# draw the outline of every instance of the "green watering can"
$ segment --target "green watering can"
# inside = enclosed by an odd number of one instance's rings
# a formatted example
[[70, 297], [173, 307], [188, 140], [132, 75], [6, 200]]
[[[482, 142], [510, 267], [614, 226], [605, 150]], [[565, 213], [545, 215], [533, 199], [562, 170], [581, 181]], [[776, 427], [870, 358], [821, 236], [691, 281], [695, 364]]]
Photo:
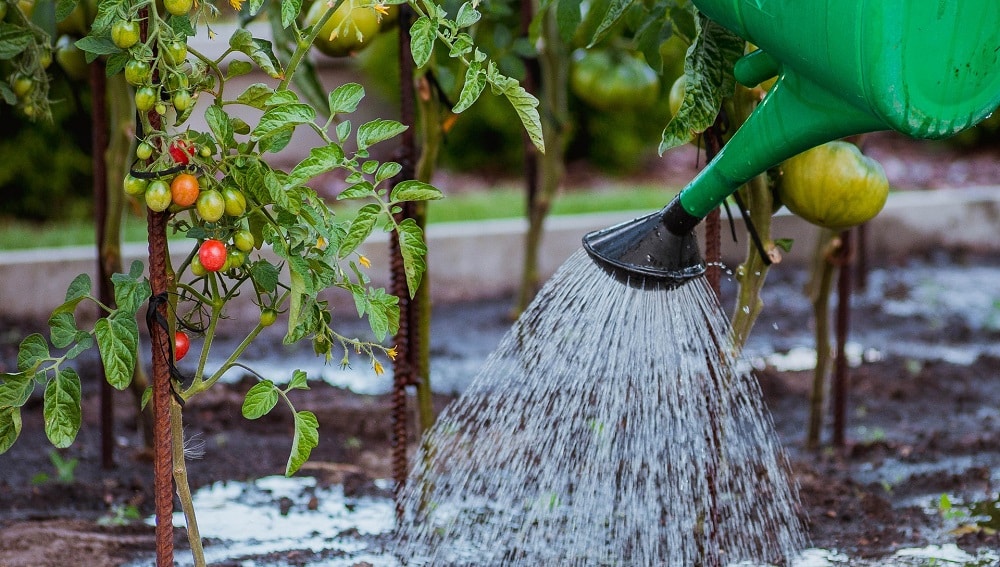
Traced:
[[702, 273], [705, 268], [692, 233], [694, 227], [746, 181], [802, 151], [832, 140], [868, 132], [892, 129], [916, 138], [943, 139], [978, 124], [1000, 106], [1000, 0], [692, 0], [702, 13], [760, 48], [739, 60], [733, 72], [741, 83], [752, 86], [775, 75], [779, 77], [769, 93], [713, 161], [662, 211], [586, 235], [583, 245], [594, 260], [613, 275], [633, 285], [644, 286], [648, 280], [674, 287]]

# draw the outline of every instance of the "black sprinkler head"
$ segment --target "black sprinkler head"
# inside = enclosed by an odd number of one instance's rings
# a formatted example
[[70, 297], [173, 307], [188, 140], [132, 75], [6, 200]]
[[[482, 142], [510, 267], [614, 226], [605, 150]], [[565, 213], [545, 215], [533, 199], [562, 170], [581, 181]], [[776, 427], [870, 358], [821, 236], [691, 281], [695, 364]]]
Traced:
[[596, 263], [617, 279], [634, 287], [664, 286], [670, 288], [679, 286], [704, 273], [706, 267], [699, 250], [693, 229], [701, 219], [692, 216], [684, 210], [676, 198], [662, 210], [642, 217], [587, 234], [583, 239], [584, 248]]

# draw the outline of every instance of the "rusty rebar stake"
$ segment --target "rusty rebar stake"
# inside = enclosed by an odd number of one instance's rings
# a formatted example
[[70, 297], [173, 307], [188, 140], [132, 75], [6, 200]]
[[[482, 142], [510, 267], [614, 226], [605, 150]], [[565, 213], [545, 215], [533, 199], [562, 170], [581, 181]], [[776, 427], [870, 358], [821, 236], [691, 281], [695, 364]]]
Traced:
[[[721, 213], [717, 207], [705, 217], [705, 248], [706, 278], [717, 299], [721, 301], [721, 278], [722, 274], [721, 263]], [[722, 135], [726, 121], [723, 110], [720, 112], [712, 126], [705, 130], [702, 137], [704, 142], [707, 167], [723, 147]]]
[[833, 393], [833, 445], [838, 448], [846, 447], [847, 398], [849, 390], [849, 371], [846, 358], [846, 345], [849, 328], [850, 309], [852, 288], [852, 267], [853, 261], [851, 232], [853, 228], [841, 232], [840, 237], [841, 242], [838, 254], [839, 265], [838, 284], [838, 300], [835, 323], [836, 345], [836, 354], [834, 362]]

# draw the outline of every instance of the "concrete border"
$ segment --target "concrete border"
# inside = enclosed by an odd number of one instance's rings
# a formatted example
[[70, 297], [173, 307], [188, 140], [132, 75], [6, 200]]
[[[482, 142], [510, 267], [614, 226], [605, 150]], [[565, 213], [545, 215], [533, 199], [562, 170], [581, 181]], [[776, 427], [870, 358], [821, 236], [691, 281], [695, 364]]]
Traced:
[[[938, 247], [944, 249], [973, 249], [986, 252], [1000, 252], [1000, 187], [979, 187], [892, 193], [884, 211], [869, 225], [870, 264], [883, 265]], [[449, 302], [512, 295], [518, 287], [526, 222], [521, 219], [431, 225], [428, 229], [429, 262], [433, 274], [432, 297], [435, 302]], [[63, 299], [68, 285], [78, 273], [94, 273], [97, 252], [90, 246], [5, 252], [0, 255], [0, 313], [9, 318], [45, 319]], [[581, 238], [587, 233], [649, 212], [641, 211], [549, 217], [539, 265], [542, 276], [549, 277], [571, 254], [579, 250]], [[809, 256], [817, 229], [782, 210], [775, 216], [773, 236], [793, 239], [796, 245], [783, 261], [792, 264], [803, 263]], [[372, 260], [373, 285], [386, 287], [388, 258], [386, 238], [376, 238], [364, 245], [361, 252]], [[735, 267], [745, 253], [746, 243], [734, 243], [724, 237], [724, 262]], [[146, 244], [127, 244], [122, 248], [126, 268], [134, 260], [146, 260]], [[339, 304], [350, 307], [349, 297], [329, 298]]]

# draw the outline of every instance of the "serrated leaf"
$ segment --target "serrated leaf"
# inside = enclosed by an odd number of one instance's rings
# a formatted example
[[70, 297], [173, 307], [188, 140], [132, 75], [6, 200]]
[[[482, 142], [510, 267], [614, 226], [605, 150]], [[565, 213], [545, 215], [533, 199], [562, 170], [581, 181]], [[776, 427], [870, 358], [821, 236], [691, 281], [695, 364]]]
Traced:
[[466, 71], [465, 80], [458, 101], [451, 111], [457, 114], [467, 109], [479, 99], [487, 83], [487, 77], [482, 71], [482, 67], [480, 63], [472, 61]]
[[273, 52], [273, 46], [269, 41], [253, 37], [251, 33], [243, 27], [236, 30], [230, 38], [230, 47], [234, 50], [245, 54], [267, 74], [273, 78], [278, 79], [282, 78], [279, 61]]
[[140, 306], [148, 300], [151, 295], [151, 290], [148, 282], [143, 279], [138, 278], [131, 273], [127, 274], [116, 273], [112, 274], [111, 278], [114, 288], [115, 301], [118, 308], [118, 313], [122, 313], [130, 317], [134, 317]]
[[374, 336], [377, 341], [383, 341], [389, 332], [389, 320], [382, 305], [375, 302], [369, 302], [366, 309], [368, 322]]
[[70, 284], [67, 289], [65, 300], [67, 302], [88, 296], [92, 290], [92, 285], [91, 280], [88, 274], [78, 274]]
[[339, 86], [328, 94], [328, 100], [329, 111], [331, 116], [341, 113], [349, 113], [354, 112], [365, 95], [365, 91], [363, 86], [357, 83], [346, 83]]
[[294, 91], [288, 90], [280, 90], [274, 92], [267, 100], [267, 104], [270, 106], [276, 106], [286, 104], [292, 104], [300, 102], [298, 96]]
[[407, 126], [395, 120], [383, 119], [376, 119], [360, 125], [356, 135], [358, 150], [366, 149], [372, 145], [392, 138], [400, 134], [407, 129]]
[[319, 440], [318, 421], [313, 413], [308, 411], [299, 411], [294, 414], [294, 432], [290, 456], [286, 466], [286, 476], [292, 476], [307, 461], [313, 448], [317, 447]]
[[377, 184], [394, 177], [400, 173], [403, 167], [398, 163], [389, 161], [391, 162], [385, 162], [381, 164], [375, 174], [375, 183]]
[[10, 373], [0, 374], [0, 408], [15, 407], [21, 407], [27, 402], [35, 387], [34, 374], [29, 372], [21, 372], [17, 373]]
[[228, 79], [249, 74], [253, 71], [253, 67], [251, 63], [241, 60], [234, 60], [230, 62], [226, 71], [226, 78]]
[[480, 20], [481, 15], [471, 2], [466, 2], [461, 5], [455, 18], [455, 23], [461, 28], [472, 26]]
[[437, 25], [425, 16], [420, 16], [411, 26], [410, 50], [416, 67], [420, 68], [427, 64], [432, 54], [437, 32]]
[[688, 143], [694, 132], [702, 132], [713, 124], [721, 106], [723, 98], [732, 94], [736, 85], [732, 70], [737, 60], [743, 55], [745, 44], [743, 39], [703, 16], [699, 16], [697, 22], [700, 32], [687, 52], [685, 60], [685, 72], [686, 82], [685, 95], [678, 112], [664, 128], [658, 150], [660, 154], [672, 148]]
[[397, 184], [392, 190], [390, 194], [390, 202], [394, 203], [406, 201], [422, 201], [442, 199], [443, 195], [437, 188], [427, 183], [416, 180], [406, 180]]
[[50, 442], [57, 448], [65, 448], [72, 444], [80, 428], [82, 417], [80, 404], [81, 396], [81, 387], [79, 377], [72, 368], [65, 368], [49, 381], [44, 392], [43, 405], [44, 430]]
[[423, 238], [423, 231], [413, 218], [405, 218], [398, 227], [398, 236], [400, 252], [403, 260], [407, 284], [411, 298], [415, 296], [423, 275], [427, 268], [426, 259], [427, 248]]
[[41, 361], [50, 357], [49, 350], [49, 346], [45, 339], [41, 334], [33, 333], [24, 338], [19, 346], [18, 357], [18, 369], [23, 372], [33, 371]]
[[283, 104], [269, 108], [265, 111], [251, 135], [253, 139], [258, 140], [290, 126], [311, 122], [316, 118], [314, 109], [306, 103], [291, 103]]
[[28, 30], [16, 25], [0, 22], [0, 59], [11, 59], [23, 51], [32, 41], [32, 35]]
[[286, 179], [284, 187], [289, 188], [300, 185], [318, 175], [335, 169], [343, 163], [345, 156], [343, 149], [337, 143], [332, 143], [325, 146], [315, 147], [310, 150], [308, 157], [294, 167]]
[[283, 28], [289, 28], [296, 19], [302, 8], [302, 0], [281, 0], [281, 24]]
[[512, 83], [505, 86], [502, 91], [518, 115], [526, 132], [534, 146], [543, 154], [545, 150], [541, 124], [537, 107], [539, 101], [515, 81], [511, 79]]
[[592, 47], [597, 43], [601, 41], [624, 14], [627, 9], [633, 2], [633, 0], [611, 0], [608, 8], [589, 43], [588, 47]]
[[279, 271], [278, 267], [264, 260], [261, 260], [251, 265], [251, 273], [254, 283], [261, 287], [263, 291], [270, 293], [276, 291], [279, 278]]
[[236, 99], [236, 102], [262, 110], [266, 109], [266, 102], [270, 96], [274, 93], [274, 89], [262, 83], [255, 83], [246, 88]]
[[307, 390], [309, 389], [306, 372], [302, 370], [296, 369], [293, 373], [288, 386], [288, 390], [297, 389]]
[[250, 388], [245, 397], [242, 407], [242, 413], [244, 417], [251, 420], [260, 418], [268, 413], [274, 408], [278, 401], [279, 397], [278, 391], [271, 380], [265, 380], [256, 384]]
[[95, 324], [95, 333], [101, 358], [108, 383], [118, 390], [123, 390], [131, 383], [136, 365], [139, 335], [138, 326], [133, 316], [125, 316], [120, 311], [114, 315], [100, 319]]
[[346, 188], [337, 195], [337, 200], [344, 200], [364, 198], [370, 197], [375, 195], [374, 188], [370, 182], [366, 181], [360, 181]]
[[55, 313], [49, 318], [48, 323], [50, 330], [50, 338], [52, 345], [58, 348], [64, 348], [72, 344], [77, 335], [78, 331], [75, 319], [72, 313], [64, 312]]
[[4, 408], [0, 407], [0, 455], [9, 450], [20, 434], [22, 427], [22, 423], [20, 409], [15, 407], [10, 407]]
[[231, 147], [235, 145], [234, 131], [228, 114], [220, 106], [212, 104], [206, 109], [204, 114], [208, 125], [213, 134], [221, 145], [226, 148]]
[[291, 141], [294, 131], [294, 127], [289, 126], [281, 128], [278, 128], [264, 138], [260, 139], [258, 147], [262, 153], [275, 153], [280, 151], [286, 147]]
[[364, 206], [360, 209], [355, 217], [351, 222], [348, 232], [341, 242], [339, 254], [342, 257], [346, 256], [355, 250], [361, 243], [365, 241], [372, 232], [376, 224], [380, 210], [379, 206], [372, 203]]
[[352, 130], [352, 124], [350, 120], [344, 120], [336, 126], [335, 130], [337, 137], [339, 141], [343, 142], [349, 138]]

